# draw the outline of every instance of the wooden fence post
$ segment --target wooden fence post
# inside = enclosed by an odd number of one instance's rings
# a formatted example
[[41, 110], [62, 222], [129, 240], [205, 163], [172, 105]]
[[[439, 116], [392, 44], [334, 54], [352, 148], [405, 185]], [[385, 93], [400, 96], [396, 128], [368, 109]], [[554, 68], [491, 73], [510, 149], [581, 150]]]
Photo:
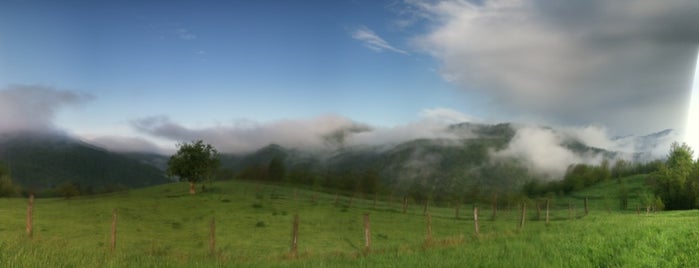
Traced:
[[213, 216], [210, 223], [210, 232], [209, 247], [211, 255], [214, 256], [216, 255], [216, 245], [215, 247], [216, 241], [215, 236], [216, 234], [215, 219]]
[[479, 230], [478, 213], [478, 207], [474, 206], [473, 212], [474, 216], [474, 220], [475, 234], [477, 235], [479, 234]]
[[497, 194], [498, 193], [494, 194], [492, 202], [492, 215], [491, 220], [494, 221], [496, 220], [497, 210]]
[[549, 199], [546, 199], [546, 213], [545, 218], [546, 216], [545, 221], [546, 225], [550, 224], [549, 223], [549, 205], [550, 203]]
[[573, 212], [572, 207], [572, 206], [570, 202], [568, 202], [568, 217], [570, 221], [573, 217], [572, 210]]
[[424, 206], [423, 213], [425, 216], [428, 212], [429, 204], [429, 199], [428, 197], [425, 201]]
[[293, 218], [292, 231], [291, 255], [293, 258], [297, 257], [298, 251], [298, 234], [299, 222], [299, 218], [298, 214], [295, 214]]
[[116, 247], [117, 237], [116, 235], [117, 231], [117, 211], [116, 207], [113, 211], [111, 229], [111, 239], [110, 241], [111, 251], [114, 252]]
[[375, 210], [376, 206], [378, 199], [378, 193], [379, 192], [375, 193], [373, 202], [372, 207], [373, 210], [374, 208]]
[[588, 206], [588, 197], [585, 197], [584, 201], [584, 205], [585, 215], [588, 215], [589, 211]]
[[431, 216], [429, 212], [426, 215], [427, 234], [426, 238], [426, 242], [428, 242], [428, 243], [432, 241], [432, 233]]
[[535, 202], [537, 213], [537, 221], [540, 221], [541, 219], [541, 210], [539, 200], [536, 200]]
[[34, 199], [34, 195], [30, 194], [28, 203], [26, 221], [26, 231], [27, 235], [31, 238], [33, 235], [33, 215]]
[[404, 196], [403, 199], [403, 213], [406, 213], [407, 212], [408, 202], [407, 196]]
[[364, 215], [364, 227], [365, 247], [365, 253], [369, 253], [371, 246], [371, 240], [370, 221], [369, 215], [370, 214], [366, 213]]
[[457, 202], [455, 205], [455, 219], [458, 219], [459, 218], [459, 214], [460, 206], [461, 205], [460, 202]]
[[525, 224], [526, 212], [526, 204], [524, 201], [521, 206], [522, 215], [521, 216], [521, 220], [519, 226], [520, 229], [523, 228], [524, 222]]

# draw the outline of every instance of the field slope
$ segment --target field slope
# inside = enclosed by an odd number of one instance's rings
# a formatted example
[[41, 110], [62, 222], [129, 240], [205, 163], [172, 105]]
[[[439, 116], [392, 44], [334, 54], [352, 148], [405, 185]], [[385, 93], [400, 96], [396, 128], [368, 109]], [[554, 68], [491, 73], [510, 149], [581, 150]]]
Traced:
[[[546, 225], [542, 214], [539, 219], [532, 201], [528, 206], [526, 221], [520, 229], [520, 212], [515, 206], [510, 210], [502, 208], [493, 222], [489, 204], [479, 204], [480, 234], [474, 235], [472, 204], [462, 206], [458, 219], [454, 207], [430, 207], [431, 239], [427, 239], [427, 218], [421, 205], [410, 204], [405, 214], [397, 199], [382, 195], [375, 205], [373, 198], [361, 199], [322, 193], [282, 186], [235, 181], [217, 182], [205, 192], [194, 196], [188, 195], [186, 184], [176, 183], [106, 195], [68, 199], [36, 199], [34, 211], [34, 236], [29, 238], [25, 235], [26, 199], [0, 199], [0, 267], [86, 267], [235, 266], [345, 266], [432, 267], [455, 266], [516, 267], [597, 267], [620, 266], [643, 267], [674, 266], [699, 267], [699, 211], [684, 211], [635, 214], [635, 209], [620, 210], [618, 206], [604, 205], [602, 196], [612, 196], [613, 184], [552, 200], [551, 223]], [[292, 220], [295, 213], [300, 216], [298, 256], [294, 258], [289, 255]], [[372, 248], [368, 253], [364, 251], [363, 216], [366, 212], [370, 217]], [[113, 208], [118, 211], [116, 251], [110, 251], [110, 232]], [[211, 219], [216, 225], [216, 250], [212, 255], [209, 249]], [[582, 196], [590, 196], [590, 213], [586, 217], [582, 208]], [[628, 179], [628, 185], [642, 189], [642, 177]], [[634, 208], [637, 200], [633, 199], [629, 201]], [[569, 211], [568, 203], [576, 208]]]

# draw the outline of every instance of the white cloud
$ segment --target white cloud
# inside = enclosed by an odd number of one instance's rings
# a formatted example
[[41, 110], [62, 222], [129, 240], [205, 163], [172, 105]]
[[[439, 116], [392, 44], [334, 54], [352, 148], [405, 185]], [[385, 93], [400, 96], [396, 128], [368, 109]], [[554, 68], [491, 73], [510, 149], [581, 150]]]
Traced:
[[453, 133], [447, 131], [447, 124], [443, 121], [431, 119], [421, 119], [421, 120], [393, 127], [378, 127], [374, 128], [370, 131], [356, 133], [348, 137], [347, 141], [349, 145], [369, 145], [374, 146], [393, 145], [417, 139], [454, 139], [458, 138], [457, 134]]
[[529, 126], [525, 126], [518, 129], [515, 135], [508, 145], [507, 148], [501, 151], [493, 152], [494, 159], [505, 158], [514, 158], [524, 160], [527, 165], [535, 171], [548, 175], [552, 178], [560, 178], [565, 174], [566, 170], [569, 165], [582, 163], [587, 164], [596, 164], [603, 159], [601, 155], [581, 155], [570, 150], [564, 146], [566, 137], [551, 129]]
[[175, 33], [178, 38], [185, 40], [192, 40], [197, 39], [197, 35], [196, 35], [187, 29], [185, 28], [180, 28], [175, 30]]
[[456, 124], [460, 123], [469, 122], [475, 123], [476, 122], [480, 122], [481, 120], [452, 109], [446, 108], [433, 108], [429, 109], [424, 109], [420, 114], [421, 118], [431, 119], [445, 122], [451, 124]]
[[414, 39], [415, 45], [441, 61], [443, 77], [469, 91], [479, 91], [489, 97], [495, 105], [492, 111], [496, 113], [505, 111], [514, 115], [525, 114], [535, 118], [543, 118], [552, 124], [571, 125], [603, 124], [621, 133], [654, 131], [665, 128], [683, 128], [686, 103], [699, 33], [699, 1], [687, 0], [656, 1], [650, 0], [608, 1], [486, 0], [479, 3], [468, 1], [426, 1], [412, 0], [406, 5], [419, 17], [429, 24], [426, 33]]
[[393, 127], [371, 127], [367, 125], [341, 116], [329, 115], [306, 119], [291, 119], [268, 122], [240, 121], [233, 124], [196, 128], [188, 127], [177, 123], [166, 117], [149, 117], [136, 120], [133, 125], [137, 131], [156, 137], [168, 139], [174, 142], [202, 139], [212, 144], [224, 152], [250, 152], [272, 143], [278, 144], [290, 148], [299, 148], [315, 150], [328, 150], [336, 149], [337, 141], [328, 141], [329, 137], [340, 134], [343, 146], [386, 145], [394, 145], [399, 143], [421, 138], [434, 139], [454, 139], [462, 137], [464, 133], [457, 134], [446, 130], [450, 124], [468, 122], [472, 118], [456, 111], [444, 108], [425, 109], [421, 114], [421, 118], [417, 121]]
[[662, 159], [666, 156], [672, 142], [677, 140], [680, 132], [667, 130], [646, 136], [637, 136], [615, 137], [610, 136], [606, 128], [598, 126], [574, 127], [569, 127], [553, 129], [529, 125], [521, 125], [516, 127], [516, 134], [504, 150], [492, 152], [492, 156], [496, 159], [509, 158], [515, 158], [523, 160], [533, 170], [547, 175], [551, 178], [561, 178], [565, 173], [568, 166], [574, 164], [598, 164], [605, 158], [610, 156], [590, 151], [575, 151], [566, 146], [572, 141], [578, 141], [586, 146], [601, 149], [615, 153], [615, 158], [610, 160], [622, 159], [630, 161], [646, 161]]
[[49, 87], [34, 85], [12, 85], [0, 90], [0, 132], [33, 131], [53, 131], [57, 130], [53, 121], [59, 111], [63, 108], [78, 105], [92, 98], [91, 96], [70, 91], [59, 90]]
[[361, 26], [355, 30], [351, 34], [352, 38], [362, 41], [364, 46], [368, 48], [377, 52], [381, 52], [386, 50], [402, 54], [408, 54], [405, 50], [399, 49], [391, 45], [386, 41], [370, 29], [364, 26]]
[[168, 154], [170, 150], [165, 150], [154, 143], [144, 138], [124, 136], [107, 135], [105, 136], [101, 136], [84, 138], [84, 141], [101, 147], [114, 152], [125, 152], [148, 153]]
[[326, 145], [323, 137], [339, 129], [350, 128], [358, 124], [349, 119], [338, 116], [322, 116], [309, 119], [291, 119], [260, 123], [252, 121], [241, 121], [234, 124], [213, 126], [201, 128], [191, 128], [174, 122], [166, 117], [152, 117], [144, 118], [134, 121], [133, 126], [139, 131], [157, 137], [169, 139], [175, 142], [201, 139], [213, 145], [223, 152], [250, 152], [270, 144], [275, 143], [290, 148], [323, 149]]

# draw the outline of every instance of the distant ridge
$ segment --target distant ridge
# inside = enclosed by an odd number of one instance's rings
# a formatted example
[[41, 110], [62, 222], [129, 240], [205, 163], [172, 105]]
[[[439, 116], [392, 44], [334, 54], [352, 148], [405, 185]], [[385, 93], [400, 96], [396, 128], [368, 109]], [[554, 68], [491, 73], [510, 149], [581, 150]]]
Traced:
[[86, 143], [59, 133], [52, 134], [23, 132], [23, 133], [0, 134], [0, 160], [10, 166], [14, 181], [24, 188], [34, 191], [41, 191], [53, 188], [65, 183], [73, 183], [96, 190], [119, 187], [141, 187], [164, 183], [170, 181], [164, 176], [164, 172], [151, 165], [143, 163], [120, 154], [110, 152], [100, 147]]

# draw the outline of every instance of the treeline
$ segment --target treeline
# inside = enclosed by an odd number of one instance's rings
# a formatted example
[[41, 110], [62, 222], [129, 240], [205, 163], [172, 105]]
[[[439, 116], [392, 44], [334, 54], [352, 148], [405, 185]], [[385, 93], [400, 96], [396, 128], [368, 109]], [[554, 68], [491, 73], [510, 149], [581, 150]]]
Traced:
[[656, 195], [661, 199], [666, 209], [672, 210], [691, 209], [699, 208], [699, 159], [693, 160], [693, 150], [686, 144], [673, 143], [667, 159], [653, 175], [652, 180]]
[[277, 155], [270, 160], [249, 164], [237, 172], [225, 168], [219, 172], [218, 179], [238, 179], [271, 183], [282, 183], [334, 194], [337, 193], [349, 196], [361, 196], [365, 198], [373, 198], [379, 195], [393, 198], [397, 201], [406, 198], [412, 203], [443, 205], [470, 203], [490, 203], [496, 198], [504, 205], [509, 203], [515, 204], [526, 198], [519, 190], [522, 184], [528, 177], [526, 167], [515, 162], [485, 162], [480, 166], [449, 173], [437, 172], [429, 172], [424, 169], [411, 170], [408, 166], [400, 174], [377, 165], [355, 165], [340, 163], [335, 166], [324, 166], [311, 163], [303, 163], [287, 164], [283, 155]]
[[[536, 197], [550, 195], [563, 195], [580, 190], [606, 180], [616, 179], [623, 185], [621, 178], [636, 174], [649, 174], [648, 184], [653, 188], [654, 195], [642, 196], [644, 204], [660, 209], [675, 210], [694, 209], [699, 208], [699, 159], [693, 159], [693, 150], [686, 144], [676, 142], [672, 144], [666, 160], [657, 160], [646, 163], [630, 163], [619, 159], [611, 168], [606, 160], [599, 165], [576, 164], [569, 167], [564, 178], [559, 181], [544, 182], [536, 180], [529, 181], [523, 187], [523, 193], [530, 197]], [[626, 188], [622, 186], [619, 193], [619, 197], [622, 207], [625, 207], [628, 194]]]
[[569, 166], [563, 179], [561, 180], [544, 182], [539, 180], [532, 180], [526, 183], [523, 187], [523, 192], [530, 197], [538, 197], [548, 195], [556, 195], [561, 196], [566, 195], [572, 192], [581, 190], [601, 182], [613, 179], [617, 179], [621, 184], [621, 178], [637, 174], [651, 174], [660, 170], [663, 165], [662, 160], [657, 160], [645, 163], [633, 163], [623, 160], [618, 160], [610, 167], [609, 161], [605, 159], [599, 165], [575, 164]]
[[38, 191], [34, 189], [23, 187], [13, 180], [10, 168], [4, 163], [0, 162], [0, 197], [7, 197], [28, 196], [32, 194], [43, 197], [61, 197], [70, 198], [75, 196], [99, 194], [127, 190], [128, 187], [121, 185], [110, 185], [95, 187], [90, 185], [84, 186], [77, 182], [66, 182]]
[[300, 164], [287, 168], [283, 157], [275, 156], [272, 160], [266, 163], [257, 163], [245, 167], [234, 176], [230, 170], [219, 173], [228, 178], [232, 176], [238, 179], [267, 182], [282, 183], [287, 183], [297, 185], [301, 185], [319, 190], [324, 189], [334, 189], [346, 192], [350, 192], [364, 194], [374, 194], [379, 192], [382, 187], [379, 173], [376, 169], [362, 170], [340, 174], [336, 174], [330, 171], [322, 170], [310, 164]]

